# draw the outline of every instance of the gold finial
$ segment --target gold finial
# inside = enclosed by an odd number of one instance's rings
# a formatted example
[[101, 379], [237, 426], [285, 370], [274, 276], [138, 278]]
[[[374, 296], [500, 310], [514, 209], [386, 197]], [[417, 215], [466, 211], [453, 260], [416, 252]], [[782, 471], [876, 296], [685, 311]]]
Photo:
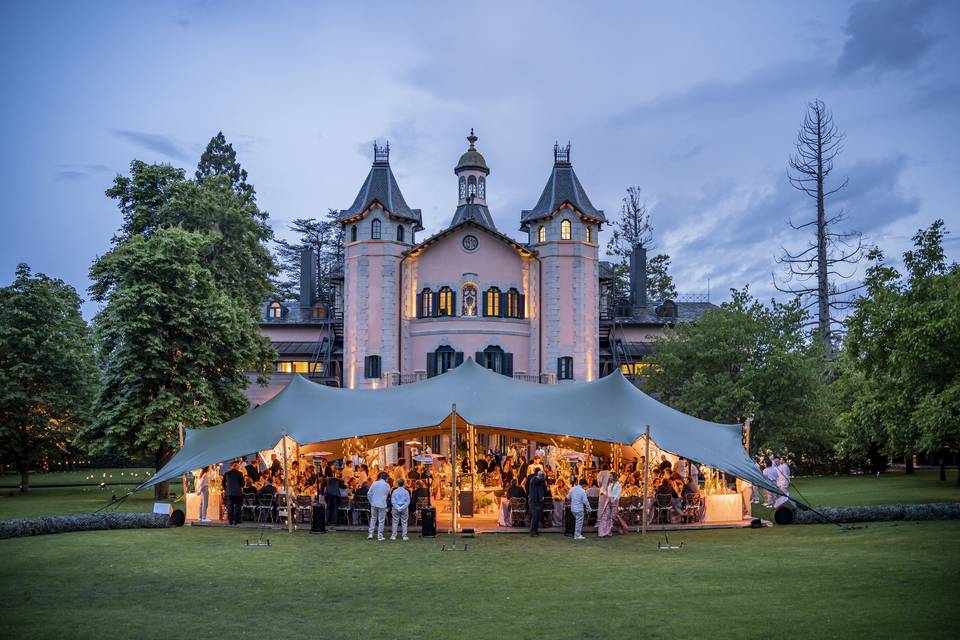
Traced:
[[475, 143], [479, 138], [474, 134], [474, 130], [471, 126], [470, 134], [467, 138], [471, 150], [475, 148]]

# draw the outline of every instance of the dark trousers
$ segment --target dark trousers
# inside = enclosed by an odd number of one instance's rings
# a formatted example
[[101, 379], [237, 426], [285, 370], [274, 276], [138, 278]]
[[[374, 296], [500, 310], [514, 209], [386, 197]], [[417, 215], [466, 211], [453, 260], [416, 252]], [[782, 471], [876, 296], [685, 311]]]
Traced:
[[339, 496], [331, 494], [325, 494], [326, 510], [326, 524], [336, 524], [337, 514], [338, 510]]
[[243, 497], [242, 495], [231, 495], [227, 497], [227, 506], [228, 524], [240, 524], [241, 518], [241, 512]]
[[539, 535], [539, 528], [543, 513], [543, 507], [542, 503], [531, 503], [529, 506], [530, 530], [530, 535]]

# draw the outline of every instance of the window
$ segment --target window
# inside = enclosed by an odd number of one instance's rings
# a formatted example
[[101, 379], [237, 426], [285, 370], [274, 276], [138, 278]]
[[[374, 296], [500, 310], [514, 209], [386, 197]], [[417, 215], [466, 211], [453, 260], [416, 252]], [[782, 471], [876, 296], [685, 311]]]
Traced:
[[381, 361], [380, 356], [376, 355], [367, 356], [364, 361], [364, 379], [381, 378]]
[[568, 356], [558, 358], [557, 373], [557, 378], [560, 380], [574, 380], [573, 371], [573, 357]]
[[273, 302], [269, 305], [268, 312], [268, 317], [274, 319], [278, 319], [282, 318], [283, 314], [283, 309], [281, 305], [277, 302]]
[[475, 356], [477, 363], [484, 367], [501, 374], [512, 377], [513, 373], [513, 354], [504, 352], [502, 347], [492, 345], [487, 347], [481, 352], [477, 352]]
[[351, 242], [353, 242], [357, 241], [358, 237], [358, 230], [356, 225], [352, 225], [350, 233], [350, 238]]
[[638, 376], [643, 377], [651, 375], [653, 372], [660, 371], [662, 368], [654, 363], [644, 362], [638, 362], [636, 363], [620, 365], [620, 370], [625, 376], [632, 377]]
[[371, 223], [371, 238], [377, 240], [381, 239], [381, 220], [374, 218]]
[[444, 286], [438, 291], [438, 310], [437, 315], [442, 316], [451, 316], [455, 315], [454, 304], [454, 297], [453, 292], [450, 287]]
[[322, 303], [315, 303], [312, 308], [311, 313], [311, 317], [314, 319], [322, 319], [326, 317], [326, 309]]
[[433, 306], [434, 296], [432, 290], [425, 288], [419, 294], [417, 302], [417, 318], [431, 317], [434, 315], [433, 310]]
[[[311, 373], [311, 362], [307, 361], [279, 361], [275, 363], [275, 371], [282, 374], [303, 373]], [[322, 366], [320, 363], [315, 364], [319, 373]]]
[[466, 182], [464, 178], [460, 176], [459, 183], [459, 197], [462, 201], [466, 196]]
[[593, 242], [592, 233], [592, 229], [589, 225], [585, 225], [585, 238], [586, 242], [590, 243]]
[[485, 199], [485, 178], [480, 176], [479, 181], [478, 194], [481, 199]]
[[463, 353], [457, 351], [449, 346], [445, 345], [440, 347], [436, 351], [427, 354], [427, 373], [428, 377], [432, 377], [442, 374], [451, 369], [463, 363]]
[[491, 287], [485, 292], [484, 312], [483, 316], [492, 317], [501, 317], [501, 293], [498, 287]]
[[468, 181], [467, 192], [470, 197], [476, 196], [477, 190], [477, 181], [475, 176], [469, 176]]
[[521, 318], [522, 316], [520, 309], [520, 295], [516, 288], [511, 288], [507, 293], [506, 299], [507, 301], [505, 312], [505, 317], [516, 318]]
[[570, 240], [572, 236], [572, 226], [569, 220], [565, 219], [561, 221], [561, 240]]
[[464, 286], [462, 292], [462, 315], [465, 317], [477, 317], [477, 305], [478, 291], [476, 285], [469, 283]]
[[402, 224], [397, 226], [397, 242], [405, 242], [405, 230]]
[[546, 241], [546, 236], [545, 227], [542, 225], [540, 225], [537, 232], [537, 242], [542, 243]]

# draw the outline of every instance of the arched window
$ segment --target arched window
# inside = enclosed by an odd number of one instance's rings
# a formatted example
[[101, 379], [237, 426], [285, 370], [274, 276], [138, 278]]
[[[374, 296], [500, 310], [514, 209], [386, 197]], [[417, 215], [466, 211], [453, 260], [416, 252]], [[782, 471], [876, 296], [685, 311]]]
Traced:
[[322, 319], [326, 317], [326, 309], [322, 303], [315, 303], [312, 308], [311, 313], [311, 317], [315, 319]]
[[477, 183], [476, 176], [469, 176], [468, 179], [467, 190], [468, 196], [475, 196], [477, 193]]
[[586, 242], [591, 243], [593, 242], [593, 237], [592, 229], [589, 225], [585, 225], [585, 238]]
[[485, 292], [484, 309], [484, 316], [491, 317], [501, 317], [502, 313], [501, 304], [501, 291], [496, 287], [491, 287]]
[[463, 353], [457, 351], [452, 347], [445, 345], [437, 348], [436, 351], [427, 353], [427, 376], [431, 377], [442, 374], [449, 370], [463, 363]]
[[454, 299], [453, 292], [449, 286], [443, 286], [438, 293], [438, 316], [450, 316], [455, 315], [454, 308]]
[[381, 221], [375, 218], [371, 222], [371, 239], [377, 240], [381, 239]]
[[282, 318], [283, 313], [283, 309], [279, 302], [273, 302], [269, 305], [268, 312], [268, 317], [272, 319], [278, 319]]
[[498, 346], [492, 345], [487, 347], [481, 352], [476, 352], [475, 356], [477, 363], [484, 367], [501, 374], [512, 377], [513, 373], [513, 354], [504, 352], [502, 348]]
[[417, 297], [417, 318], [434, 317], [434, 296], [432, 290], [428, 288], [424, 288]]
[[402, 224], [397, 226], [397, 241], [401, 242], [405, 242], [405, 230]]
[[570, 240], [572, 236], [572, 226], [569, 220], [565, 219], [561, 221], [561, 240]]
[[475, 317], [479, 314], [477, 313], [478, 291], [476, 285], [472, 283], [464, 285], [462, 292], [462, 315], [465, 317]]
[[478, 194], [481, 199], [485, 199], [485, 180], [484, 176], [479, 178]]
[[573, 358], [569, 356], [558, 357], [557, 372], [557, 378], [560, 380], [574, 380], [573, 371]]
[[459, 197], [461, 200], [466, 198], [466, 183], [465, 178], [461, 176], [459, 179]]
[[540, 225], [537, 232], [537, 242], [542, 243], [546, 241], [546, 235], [545, 226]]
[[520, 295], [517, 289], [513, 288], [508, 290], [506, 298], [507, 301], [504, 316], [512, 318], [521, 318], [522, 316], [520, 308]]
[[357, 225], [352, 225], [350, 233], [350, 238], [351, 242], [353, 242], [357, 241], [358, 237], [358, 232]]

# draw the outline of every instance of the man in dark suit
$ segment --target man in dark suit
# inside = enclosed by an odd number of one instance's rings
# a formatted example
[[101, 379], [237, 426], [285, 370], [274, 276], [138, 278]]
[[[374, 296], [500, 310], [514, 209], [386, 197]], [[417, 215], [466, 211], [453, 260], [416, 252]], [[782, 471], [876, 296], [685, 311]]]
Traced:
[[341, 494], [342, 481], [336, 476], [327, 478], [325, 490], [326, 514], [326, 524], [331, 525], [336, 524], [337, 512]]
[[507, 491], [507, 498], [525, 498], [526, 494], [523, 488], [519, 486], [518, 482], [515, 479], [510, 481], [509, 487]]
[[228, 507], [227, 511], [228, 515], [228, 523], [231, 525], [239, 525], [242, 504], [244, 484], [244, 478], [243, 474], [239, 469], [239, 462], [235, 461], [231, 464], [230, 470], [225, 473], [222, 478], [222, 487], [227, 500]]
[[528, 463], [525, 456], [521, 456], [517, 476], [519, 478], [522, 480], [527, 478]]
[[254, 454], [252, 461], [248, 459], [247, 463], [244, 468], [249, 479], [254, 483], [258, 481], [260, 476], [260, 472], [258, 467], [256, 463], [256, 457]]
[[528, 493], [528, 510], [530, 521], [530, 536], [540, 536], [539, 527], [543, 512], [543, 504], [546, 493], [546, 482], [544, 472], [541, 470], [529, 477], [527, 495]]

